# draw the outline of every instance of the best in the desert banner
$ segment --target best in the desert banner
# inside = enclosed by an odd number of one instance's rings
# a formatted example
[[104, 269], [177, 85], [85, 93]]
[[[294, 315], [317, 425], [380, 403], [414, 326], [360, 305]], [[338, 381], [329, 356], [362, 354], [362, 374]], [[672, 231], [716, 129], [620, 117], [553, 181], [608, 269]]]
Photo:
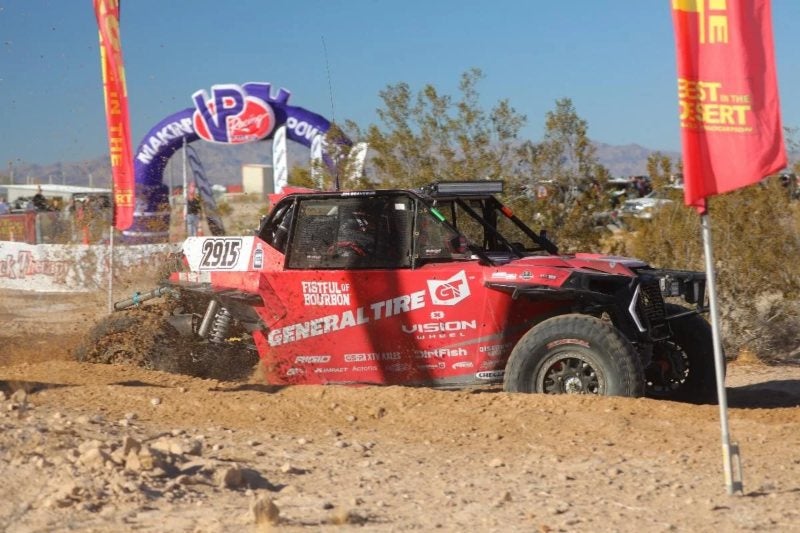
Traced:
[[133, 223], [134, 199], [134, 173], [128, 110], [128, 103], [124, 64], [122, 55], [119, 24], [120, 10], [119, 0], [94, 0], [94, 6], [99, 32], [101, 63], [113, 185], [115, 227], [121, 230], [127, 229]]
[[786, 158], [780, 112], [772, 33], [770, 4], [768, 0], [671, 0], [677, 53], [679, 111], [683, 152], [686, 203], [704, 212], [707, 197], [749, 185], [785, 167]]

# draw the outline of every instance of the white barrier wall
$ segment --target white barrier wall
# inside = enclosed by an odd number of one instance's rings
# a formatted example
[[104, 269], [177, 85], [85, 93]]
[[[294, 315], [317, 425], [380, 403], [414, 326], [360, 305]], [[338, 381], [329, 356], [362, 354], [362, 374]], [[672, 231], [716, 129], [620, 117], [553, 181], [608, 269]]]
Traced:
[[[41, 292], [84, 292], [107, 288], [109, 268], [109, 247], [105, 245], [32, 245], [24, 243], [0, 241], [0, 289], [27, 290]], [[133, 269], [151, 267], [155, 269], [166, 262], [169, 255], [180, 251], [182, 244], [152, 244], [128, 246], [118, 245], [114, 247], [114, 270], [116, 279]]]

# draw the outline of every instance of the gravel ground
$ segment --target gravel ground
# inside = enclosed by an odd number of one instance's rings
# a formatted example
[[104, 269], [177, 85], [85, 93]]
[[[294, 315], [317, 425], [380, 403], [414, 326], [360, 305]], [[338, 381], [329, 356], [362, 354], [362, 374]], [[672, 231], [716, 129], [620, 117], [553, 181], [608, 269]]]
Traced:
[[211, 381], [123, 366], [81, 364], [72, 360], [71, 351], [91, 324], [105, 309], [105, 296], [36, 295], [5, 290], [0, 297], [0, 406], [0, 531], [315, 531], [357, 529], [368, 531], [647, 531], [800, 531], [800, 367], [732, 363], [727, 380], [732, 437], [740, 443], [744, 474], [744, 494], [727, 496], [723, 479], [718, 408], [641, 399], [511, 395], [495, 389], [444, 391], [398, 387], [271, 387], [262, 382], [257, 371], [241, 382]]

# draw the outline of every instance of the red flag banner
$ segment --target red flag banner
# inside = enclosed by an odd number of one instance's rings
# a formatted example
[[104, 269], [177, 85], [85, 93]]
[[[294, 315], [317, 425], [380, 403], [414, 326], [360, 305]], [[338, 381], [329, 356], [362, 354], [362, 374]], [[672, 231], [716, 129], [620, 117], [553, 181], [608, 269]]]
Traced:
[[685, 203], [705, 213], [707, 197], [740, 188], [754, 183], [786, 167], [786, 155], [780, 113], [769, 0], [671, 0], [677, 53], [678, 93], [684, 170]]
[[99, 32], [101, 63], [112, 175], [114, 196], [114, 222], [117, 229], [124, 230], [131, 226], [133, 221], [134, 201], [134, 175], [125, 73], [122, 55], [119, 26], [120, 0], [93, 0]]

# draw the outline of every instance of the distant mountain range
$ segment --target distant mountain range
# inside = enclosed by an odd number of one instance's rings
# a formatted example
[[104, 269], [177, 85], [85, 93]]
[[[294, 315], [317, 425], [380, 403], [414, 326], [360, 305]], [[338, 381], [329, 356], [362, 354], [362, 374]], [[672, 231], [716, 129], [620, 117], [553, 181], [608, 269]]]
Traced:
[[[26, 163], [17, 165], [12, 168], [0, 169], [0, 184], [7, 183], [10, 172], [15, 183], [50, 183], [110, 187], [110, 164], [106, 155], [94, 159], [76, 162], [58, 162], [50, 164]], [[192, 145], [197, 151], [210, 181], [219, 184], [236, 184], [241, 182], [241, 167], [245, 164], [271, 164], [271, 145], [267, 143], [256, 143], [228, 146], [197, 142]], [[595, 142], [599, 162], [609, 169], [612, 176], [626, 176], [646, 174], [648, 156], [657, 151], [635, 144], [617, 145]], [[182, 183], [182, 160], [180, 151], [170, 161], [165, 172], [165, 183], [172, 179], [175, 185]], [[289, 143], [288, 157], [290, 166], [308, 164], [308, 150], [299, 144]], [[680, 159], [679, 152], [659, 151], [676, 161]]]

